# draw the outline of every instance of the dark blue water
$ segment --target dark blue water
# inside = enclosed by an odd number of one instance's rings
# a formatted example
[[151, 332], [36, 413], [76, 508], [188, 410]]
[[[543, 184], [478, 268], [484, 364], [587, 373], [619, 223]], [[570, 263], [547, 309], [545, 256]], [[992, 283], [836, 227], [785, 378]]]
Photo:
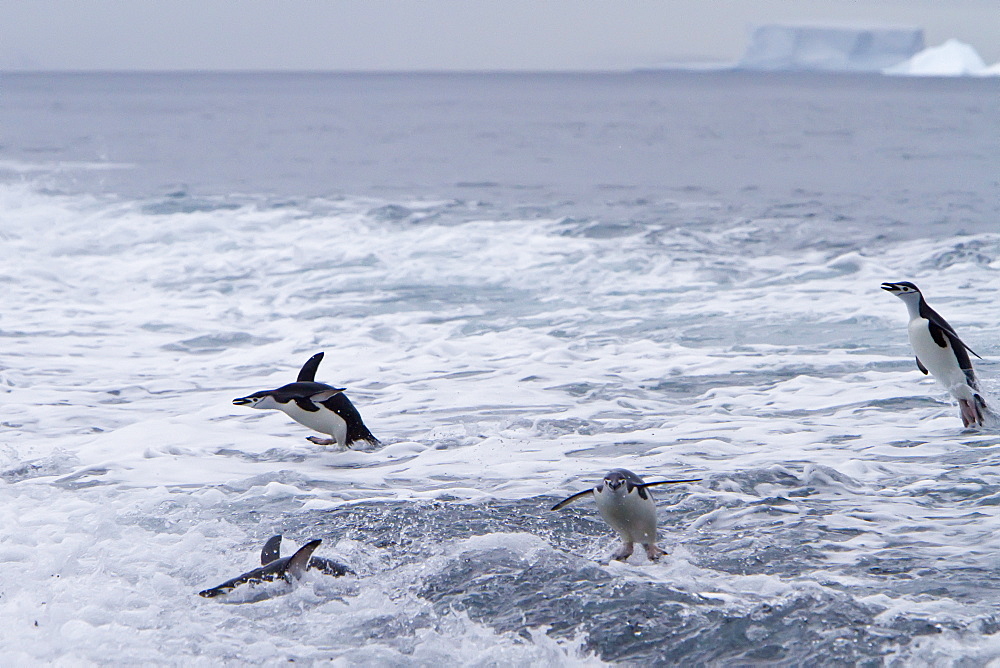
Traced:
[[134, 167], [85, 173], [74, 170], [53, 184], [69, 191], [102, 191], [141, 197], [182, 192], [197, 195], [271, 194], [276, 197], [338, 196], [473, 201], [512, 216], [537, 211], [631, 223], [677, 217], [656, 203], [672, 195], [718, 199], [739, 216], [834, 214], [844, 227], [903, 234], [912, 229], [992, 231], [1000, 200], [1000, 108], [994, 79], [920, 79], [835, 75], [645, 72], [626, 74], [0, 74], [0, 122], [4, 159], [28, 163], [78, 162], [119, 163]]

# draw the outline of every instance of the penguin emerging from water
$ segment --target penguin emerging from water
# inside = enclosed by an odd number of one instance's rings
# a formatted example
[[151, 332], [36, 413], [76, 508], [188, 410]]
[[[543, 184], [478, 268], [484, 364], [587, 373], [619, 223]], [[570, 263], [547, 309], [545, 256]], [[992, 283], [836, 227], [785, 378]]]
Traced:
[[247, 406], [257, 409], [276, 409], [282, 411], [294, 420], [316, 431], [333, 436], [330, 440], [313, 436], [306, 438], [317, 445], [331, 445], [335, 443], [341, 447], [350, 447], [353, 442], [365, 441], [377, 446], [379, 442], [364, 424], [360, 414], [343, 392], [345, 388], [337, 388], [314, 380], [317, 369], [324, 356], [322, 351], [311, 357], [302, 367], [295, 382], [273, 390], [258, 391], [250, 395], [232, 400], [234, 405]]
[[961, 418], [965, 427], [982, 426], [989, 409], [981, 395], [969, 353], [983, 359], [963, 342], [952, 327], [938, 313], [928, 306], [921, 292], [912, 282], [882, 283], [881, 288], [901, 298], [907, 307], [910, 319], [908, 326], [909, 340], [916, 356], [917, 368], [926, 375], [930, 373], [959, 402]]
[[266, 542], [261, 552], [261, 567], [248, 572], [212, 588], [198, 592], [201, 597], [211, 598], [230, 593], [234, 589], [245, 584], [253, 585], [283, 579], [288, 581], [301, 579], [306, 570], [315, 569], [332, 576], [340, 576], [354, 572], [349, 568], [332, 560], [311, 556], [322, 542], [319, 538], [311, 541], [299, 549], [293, 556], [280, 558], [281, 535], [275, 535]]
[[612, 559], [625, 561], [633, 552], [635, 543], [640, 543], [644, 548], [649, 559], [653, 562], [666, 553], [656, 545], [657, 536], [656, 525], [656, 508], [648, 488], [657, 485], [699, 482], [701, 479], [659, 481], [647, 483], [639, 476], [625, 469], [614, 469], [606, 474], [601, 484], [594, 488], [573, 495], [553, 506], [552, 511], [559, 510], [575, 500], [582, 498], [592, 493], [601, 515], [608, 524], [618, 532], [624, 542], [622, 548], [613, 555]]

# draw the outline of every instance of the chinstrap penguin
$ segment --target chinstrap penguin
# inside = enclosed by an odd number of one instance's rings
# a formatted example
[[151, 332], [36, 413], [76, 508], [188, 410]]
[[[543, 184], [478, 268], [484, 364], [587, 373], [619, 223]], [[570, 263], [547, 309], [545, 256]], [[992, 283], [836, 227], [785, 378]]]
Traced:
[[324, 353], [320, 352], [311, 357], [301, 368], [296, 381], [273, 390], [264, 390], [233, 400], [234, 405], [247, 406], [257, 409], [278, 409], [300, 424], [333, 437], [329, 439], [312, 436], [307, 439], [319, 445], [331, 445], [335, 443], [340, 447], [350, 447], [353, 442], [365, 441], [377, 446], [379, 442], [365, 425], [358, 411], [343, 392], [345, 388], [338, 388], [322, 383], [315, 382], [315, 375]]
[[293, 556], [281, 558], [280, 553], [281, 535], [275, 535], [267, 541], [261, 550], [261, 567], [255, 569], [212, 588], [199, 592], [200, 596], [210, 598], [230, 593], [234, 589], [245, 584], [257, 584], [283, 579], [288, 581], [301, 579], [306, 570], [313, 569], [334, 577], [354, 573], [349, 567], [329, 559], [312, 556], [322, 541], [318, 538], [301, 547]]
[[989, 410], [981, 395], [969, 354], [982, 358], [964, 343], [947, 321], [928, 305], [919, 289], [912, 282], [882, 283], [881, 288], [899, 297], [906, 304], [910, 318], [907, 330], [910, 342], [915, 354], [918, 369], [925, 374], [930, 373], [959, 402], [961, 418], [965, 427], [982, 426]]
[[606, 474], [602, 482], [594, 488], [573, 495], [553, 506], [551, 510], [558, 510], [578, 499], [593, 493], [600, 514], [609, 525], [618, 532], [623, 541], [622, 547], [613, 555], [612, 559], [625, 561], [633, 552], [635, 543], [640, 543], [644, 548], [649, 559], [654, 561], [667, 552], [657, 547], [656, 512], [655, 504], [648, 488], [658, 485], [700, 482], [700, 479], [656, 481], [647, 483], [639, 476], [625, 469], [614, 469]]
[[[301, 579], [307, 569], [312, 554], [323, 541], [316, 539], [302, 546], [295, 554], [289, 557], [275, 559], [264, 565], [225, 582], [215, 587], [198, 592], [200, 596], [210, 598], [230, 593], [234, 589], [245, 584], [258, 584], [282, 579], [289, 582]], [[262, 551], [262, 561], [264, 555]]]

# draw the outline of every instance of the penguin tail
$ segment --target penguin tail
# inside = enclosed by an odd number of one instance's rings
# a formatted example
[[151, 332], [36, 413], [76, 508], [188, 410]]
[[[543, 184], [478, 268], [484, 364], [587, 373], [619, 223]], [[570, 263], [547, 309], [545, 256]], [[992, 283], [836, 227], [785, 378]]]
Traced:
[[985, 416], [989, 415], [993, 415], [992, 411], [988, 408], [982, 396], [976, 393], [971, 400], [963, 399], [959, 400], [960, 410], [960, 415], [965, 428], [976, 426], [981, 427], [985, 421]]

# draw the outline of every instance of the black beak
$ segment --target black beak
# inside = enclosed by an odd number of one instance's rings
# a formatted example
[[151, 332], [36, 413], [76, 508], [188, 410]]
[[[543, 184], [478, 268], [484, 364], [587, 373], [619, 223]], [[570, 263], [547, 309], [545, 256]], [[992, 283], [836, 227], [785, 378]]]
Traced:
[[898, 286], [895, 284], [886, 282], [881, 285], [881, 289], [891, 292], [895, 292], [899, 290]]
[[239, 406], [252, 404], [252, 400], [248, 397], [244, 397], [242, 398], [237, 398], [233, 400], [233, 404]]

